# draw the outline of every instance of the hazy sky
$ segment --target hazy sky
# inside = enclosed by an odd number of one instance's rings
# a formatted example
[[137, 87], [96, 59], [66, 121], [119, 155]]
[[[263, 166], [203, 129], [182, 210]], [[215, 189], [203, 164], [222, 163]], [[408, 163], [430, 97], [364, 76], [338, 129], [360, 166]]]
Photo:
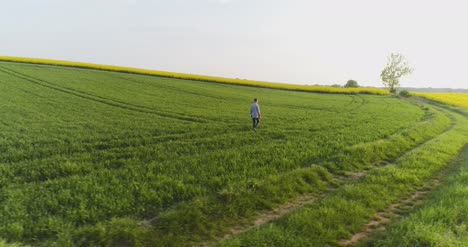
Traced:
[[389, 1], [367, 0], [149, 0], [16, 0], [3, 2], [0, 11], [0, 55], [48, 58], [128, 66], [170, 71], [303, 84], [343, 84], [350, 79], [357, 80], [361, 85], [381, 86], [380, 74], [390, 53], [400, 53], [407, 57], [415, 72], [401, 81], [402, 86], [468, 88], [468, 78], [466, 74], [468, 62], [468, 3], [463, 0], [395, 0]]

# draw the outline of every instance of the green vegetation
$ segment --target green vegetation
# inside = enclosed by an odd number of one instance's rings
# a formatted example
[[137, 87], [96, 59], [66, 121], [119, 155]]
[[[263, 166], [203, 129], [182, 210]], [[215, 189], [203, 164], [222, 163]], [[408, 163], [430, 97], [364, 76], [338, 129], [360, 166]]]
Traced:
[[406, 90], [403, 90], [399, 92], [399, 95], [403, 97], [410, 97], [411, 95], [411, 93], [410, 92]]
[[[468, 120], [462, 116], [452, 113], [448, 113], [453, 122], [452, 127], [434, 137], [433, 139], [422, 144], [404, 154], [390, 164], [370, 171], [368, 175], [358, 182], [342, 186], [334, 193], [317, 203], [306, 207], [282, 219], [239, 237], [224, 243], [223, 246], [325, 246], [331, 243], [338, 244], [339, 240], [349, 238], [352, 233], [360, 231], [362, 227], [373, 218], [376, 213], [385, 209], [424, 184], [426, 180], [435, 174], [453, 159], [468, 140]], [[418, 245], [390, 244], [387, 246], [416, 246]], [[446, 215], [449, 219], [445, 219], [445, 214], [441, 221], [450, 220], [451, 215]], [[399, 235], [395, 234], [395, 239]], [[420, 246], [428, 246], [424, 244]]]
[[387, 64], [381, 73], [381, 78], [385, 86], [389, 87], [389, 92], [395, 93], [396, 89], [399, 85], [399, 81], [401, 77], [410, 74], [415, 70], [409, 67], [407, 60], [402, 54], [396, 54], [392, 53], [388, 58]]
[[27, 58], [3, 56], [0, 56], [0, 61], [4, 61], [33, 64], [38, 64], [62, 66], [78, 68], [83, 68], [99, 70], [119, 72], [135, 74], [150, 75], [171, 78], [184, 79], [200, 81], [205, 81], [236, 85], [240, 85], [258, 87], [279, 89], [286, 90], [312, 92], [348, 94], [359, 94], [357, 93], [370, 94], [385, 95], [390, 94], [386, 90], [375, 88], [338, 88], [331, 86], [325, 86], [297, 85], [282, 83], [277, 83], [227, 78], [210, 76], [161, 71], [115, 66], [66, 61], [45, 59]]
[[[288, 91], [95, 70], [18, 63], [0, 62], [0, 204], [0, 239], [39, 246], [178, 246], [191, 245], [223, 235], [231, 226], [248, 223], [257, 215], [306, 194], [325, 194], [323, 200], [275, 223], [224, 244], [231, 245], [270, 243], [299, 245], [313, 239], [310, 243], [323, 244], [338, 240], [357, 230], [375, 211], [385, 207], [438, 171], [466, 142], [466, 118], [437, 107], [421, 106], [389, 96], [321, 94]], [[262, 122], [258, 132], [252, 132], [248, 109], [253, 98], [259, 98], [262, 109]], [[349, 183], [348, 175], [362, 170], [371, 170], [365, 179]], [[290, 242], [289, 236], [293, 236], [298, 242]]]
[[358, 88], [359, 86], [357, 81], [353, 80], [348, 80], [346, 84], [343, 86], [346, 88]]
[[1, 240], [0, 238], [0, 247], [27, 247], [27, 246], [19, 244], [13, 243], [8, 243], [4, 240]]
[[431, 196], [426, 204], [408, 217], [402, 220], [393, 224], [387, 232], [380, 233], [364, 243], [360, 246], [451, 246], [455, 247], [468, 245], [468, 196], [468, 146], [466, 146], [460, 157], [456, 160], [454, 165], [458, 167], [453, 173], [444, 186], [440, 188]]

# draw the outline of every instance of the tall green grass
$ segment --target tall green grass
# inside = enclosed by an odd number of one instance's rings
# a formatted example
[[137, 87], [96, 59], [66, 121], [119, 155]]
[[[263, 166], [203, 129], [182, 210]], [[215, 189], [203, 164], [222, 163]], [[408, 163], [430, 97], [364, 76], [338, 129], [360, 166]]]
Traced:
[[[468, 130], [468, 120], [462, 116], [450, 113], [455, 122], [453, 128], [441, 134], [432, 140], [418, 147], [404, 155], [390, 165], [372, 171], [361, 181], [340, 187], [336, 193], [313, 205], [308, 206], [282, 219], [229, 241], [224, 242], [221, 246], [325, 246], [331, 244], [337, 244], [339, 240], [348, 238], [355, 232], [359, 232], [366, 223], [371, 220], [374, 214], [389, 207], [393, 203], [399, 201], [401, 197], [411, 193], [416, 188], [423, 185], [427, 179], [435, 174], [452, 160], [467, 142]], [[450, 220], [450, 218], [441, 217], [441, 221]], [[397, 244], [388, 246], [402, 246]]]
[[377, 234], [367, 241], [361, 244], [361, 246], [451, 246], [455, 247], [462, 246], [468, 246], [468, 160], [468, 146], [466, 146], [460, 156], [455, 162], [454, 166], [459, 167], [453, 171], [448, 179], [444, 179], [445, 184], [434, 192], [423, 206], [416, 211], [401, 221], [397, 221], [389, 227], [388, 231]]
[[4, 240], [1, 240], [0, 238], [0, 247], [28, 247], [25, 245], [23, 245], [15, 243], [8, 243]]

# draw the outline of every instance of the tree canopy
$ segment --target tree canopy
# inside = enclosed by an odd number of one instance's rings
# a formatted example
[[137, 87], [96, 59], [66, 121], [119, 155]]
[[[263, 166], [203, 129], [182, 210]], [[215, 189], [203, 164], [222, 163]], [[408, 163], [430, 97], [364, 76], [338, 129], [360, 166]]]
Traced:
[[359, 86], [357, 81], [353, 80], [348, 80], [346, 84], [343, 86], [346, 88], [358, 88]]
[[386, 66], [381, 73], [381, 78], [385, 86], [389, 87], [391, 92], [395, 92], [396, 91], [395, 87], [399, 86], [399, 81], [402, 76], [411, 74], [414, 70], [409, 66], [407, 60], [403, 55], [393, 53], [388, 57], [388, 61]]

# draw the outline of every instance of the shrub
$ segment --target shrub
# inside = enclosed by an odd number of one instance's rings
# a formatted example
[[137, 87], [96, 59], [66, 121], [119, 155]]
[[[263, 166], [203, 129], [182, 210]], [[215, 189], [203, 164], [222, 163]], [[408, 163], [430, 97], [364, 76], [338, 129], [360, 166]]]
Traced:
[[343, 86], [346, 88], [358, 88], [359, 86], [357, 82], [358, 81], [352, 80], [348, 80], [346, 84]]
[[403, 90], [399, 92], [399, 95], [403, 97], [410, 97], [411, 96], [410, 92], [406, 90]]

